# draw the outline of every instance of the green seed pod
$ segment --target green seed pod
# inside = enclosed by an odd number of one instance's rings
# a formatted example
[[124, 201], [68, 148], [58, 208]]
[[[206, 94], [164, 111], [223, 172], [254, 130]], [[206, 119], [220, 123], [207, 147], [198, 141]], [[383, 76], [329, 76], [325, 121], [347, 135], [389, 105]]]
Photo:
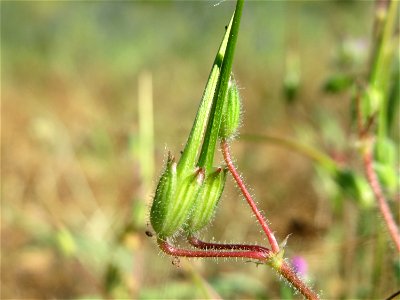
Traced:
[[241, 104], [239, 92], [235, 80], [231, 78], [228, 85], [228, 90], [223, 109], [223, 115], [221, 125], [219, 132], [219, 139], [227, 139], [233, 137], [238, 129], [240, 124]]
[[177, 183], [177, 171], [176, 169], [177, 165], [174, 158], [169, 154], [165, 170], [161, 177], [157, 187], [150, 213], [150, 221], [155, 232], [158, 233], [162, 232], [169, 207], [169, 205], [175, 194]]
[[165, 203], [158, 206], [156, 205], [153, 211], [153, 207], [150, 215], [151, 219], [151, 222], [155, 231], [161, 239], [167, 237], [174, 235], [177, 231], [181, 229], [183, 225], [190, 215], [194, 205], [195, 204], [204, 180], [204, 169], [198, 169], [195, 173], [188, 176], [182, 180], [178, 179], [177, 187], [175, 193], [171, 194], [168, 199], [162, 199]]
[[223, 169], [219, 168], [207, 177], [204, 184], [202, 189], [197, 199], [197, 202], [194, 210], [188, 222], [187, 227], [188, 232], [195, 232], [200, 230], [210, 223], [222, 194], [226, 180], [227, 169], [225, 168]]

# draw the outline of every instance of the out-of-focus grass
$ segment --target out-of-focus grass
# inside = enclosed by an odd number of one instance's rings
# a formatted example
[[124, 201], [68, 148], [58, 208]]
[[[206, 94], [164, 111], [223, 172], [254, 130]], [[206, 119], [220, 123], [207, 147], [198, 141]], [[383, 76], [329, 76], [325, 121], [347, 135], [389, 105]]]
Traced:
[[[146, 224], [132, 220], [137, 214], [136, 208], [148, 204], [152, 196], [144, 171], [146, 166], [132, 154], [131, 142], [139, 140], [138, 79], [145, 70], [151, 74], [153, 82], [156, 175], [161, 171], [166, 148], [178, 155], [186, 139], [219, 41], [232, 9], [232, 3], [200, 2], [1, 2], [2, 150], [1, 298], [82, 298], [109, 296], [117, 298], [205, 298], [204, 289], [193, 279], [192, 268], [202, 275], [213, 291], [225, 298], [279, 298], [279, 283], [269, 269], [240, 261], [193, 261], [193, 266], [173, 267], [170, 258], [160, 253], [153, 240], [145, 236]], [[349, 120], [349, 93], [329, 94], [322, 91], [327, 78], [338, 71], [364, 72], [372, 25], [372, 3], [363, 1], [291, 2], [246, 2], [233, 70], [240, 86], [245, 109], [242, 131], [257, 133], [270, 130], [283, 135], [296, 135], [305, 143], [323, 145], [329, 153], [340, 157], [351, 139]], [[310, 276], [325, 297], [368, 298], [373, 292], [382, 297], [396, 287], [385, 238], [378, 234], [379, 218], [374, 211], [359, 211], [353, 201], [329, 202], [330, 183], [315, 177], [310, 161], [277, 147], [261, 147], [238, 141], [233, 146], [239, 166], [280, 239], [291, 233], [288, 254], [304, 255], [310, 265]], [[262, 241], [255, 223], [234, 187], [230, 182], [213, 225], [204, 234], [205, 238], [232, 241]], [[289, 52], [295, 52], [299, 59], [301, 83], [296, 100], [288, 106], [282, 93], [286, 58]], [[379, 278], [373, 277], [371, 266], [375, 258], [383, 262]], [[348, 63], [349, 50], [354, 60]], [[375, 288], [371, 293], [372, 277]]]

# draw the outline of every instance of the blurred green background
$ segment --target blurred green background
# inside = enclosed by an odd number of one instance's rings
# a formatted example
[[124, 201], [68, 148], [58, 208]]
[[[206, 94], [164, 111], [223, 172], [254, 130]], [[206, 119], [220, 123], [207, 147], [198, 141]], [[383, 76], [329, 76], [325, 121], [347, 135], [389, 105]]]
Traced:
[[[234, 2], [201, 1], [29, 2], [1, 2], [2, 169], [1, 192], [1, 299], [77, 299], [100, 298], [177, 299], [217, 298], [234, 299], [265, 299], [291, 297], [291, 293], [271, 269], [248, 262], [232, 260], [176, 260], [161, 253], [153, 238], [147, 237], [149, 205], [168, 150], [178, 155], [186, 140], [216, 52], [234, 6]], [[245, 4], [233, 69], [241, 90], [244, 111], [241, 132], [257, 134], [270, 133], [284, 137], [291, 137], [323, 151], [339, 162], [362, 170], [355, 146], [355, 131], [351, 121], [351, 78], [366, 75], [374, 15], [374, 3], [369, 1], [252, 1]], [[362, 208], [339, 188], [307, 158], [272, 143], [254, 143], [240, 139], [233, 143], [232, 150], [238, 166], [280, 240], [291, 234], [286, 252], [287, 257], [303, 256], [309, 264], [308, 278], [324, 298], [382, 298], [390, 295], [399, 285], [393, 251], [375, 207]], [[266, 244], [255, 220], [230, 179], [213, 225], [201, 235], [207, 240]]]

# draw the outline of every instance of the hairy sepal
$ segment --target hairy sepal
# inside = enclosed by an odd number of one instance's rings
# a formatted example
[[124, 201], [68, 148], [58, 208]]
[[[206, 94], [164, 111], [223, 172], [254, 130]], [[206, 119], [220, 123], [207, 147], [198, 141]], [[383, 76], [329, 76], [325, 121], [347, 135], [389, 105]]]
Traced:
[[174, 158], [169, 154], [165, 169], [161, 177], [157, 186], [150, 213], [150, 221], [154, 230], [157, 234], [161, 234], [165, 232], [165, 227], [166, 219], [168, 215], [168, 211], [172, 200], [175, 196], [177, 184], [177, 165]]
[[219, 132], [219, 139], [229, 139], [235, 136], [238, 130], [240, 124], [241, 110], [241, 101], [238, 88], [235, 80], [231, 77], [228, 85], [228, 89], [223, 109], [223, 115], [221, 125]]
[[225, 184], [226, 180], [227, 168], [219, 168], [208, 175], [202, 188], [200, 192], [194, 209], [188, 221], [186, 230], [191, 234], [198, 231], [202, 229], [210, 223], [215, 212], [224, 189]]

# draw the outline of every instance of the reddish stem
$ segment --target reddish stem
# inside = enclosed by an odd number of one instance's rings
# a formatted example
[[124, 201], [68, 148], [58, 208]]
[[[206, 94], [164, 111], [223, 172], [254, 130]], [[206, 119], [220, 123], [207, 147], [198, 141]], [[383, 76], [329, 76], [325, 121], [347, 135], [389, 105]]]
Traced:
[[372, 138], [368, 137], [367, 134], [375, 117], [375, 116], [370, 117], [366, 125], [363, 125], [362, 121], [361, 104], [361, 100], [359, 94], [356, 98], [356, 110], [357, 114], [358, 134], [360, 140], [365, 141], [366, 145], [366, 149], [364, 150], [363, 157], [365, 173], [372, 190], [377, 201], [382, 215], [384, 219], [389, 232], [397, 248], [397, 251], [400, 252], [400, 236], [399, 229], [395, 222], [383, 192], [377, 176], [373, 167], [373, 142]]
[[233, 163], [230, 155], [229, 146], [226, 140], [221, 140], [221, 147], [224, 158], [229, 170], [230, 171], [242, 193], [246, 199], [257, 219], [266, 234], [272, 249], [273, 253], [279, 253], [279, 246], [272, 231], [270, 229], [265, 218], [258, 209], [255, 202], [252, 198], [241, 178], [236, 169]]
[[193, 257], [211, 257], [215, 258], [219, 257], [232, 258], [245, 258], [257, 260], [264, 262], [270, 257], [266, 252], [262, 251], [261, 252], [255, 251], [221, 251], [215, 250], [217, 251], [203, 250], [192, 250], [176, 248], [166, 240], [157, 239], [157, 241], [161, 250], [168, 254], [173, 256], [188, 257], [188, 258]]
[[268, 257], [272, 254], [270, 249], [260, 246], [256, 245], [240, 244], [229, 244], [211, 243], [202, 241], [199, 239], [193, 236], [189, 236], [188, 238], [188, 242], [193, 246], [200, 249], [205, 249], [205, 250], [209, 249], [218, 250], [244, 250], [258, 252], [263, 252], [269, 255], [268, 256]]
[[400, 236], [399, 229], [396, 224], [381, 188], [380, 184], [374, 169], [373, 166], [372, 142], [367, 141], [368, 143], [367, 148], [364, 153], [364, 165], [367, 178], [370, 185], [378, 202], [379, 207], [387, 226], [389, 232], [397, 248], [397, 251], [400, 252]]
[[310, 299], [315, 300], [319, 299], [318, 294], [316, 293], [307, 286], [298, 276], [296, 272], [292, 269], [290, 265], [283, 261], [282, 265], [280, 267], [279, 272], [289, 283], [293, 285], [293, 287], [297, 289], [306, 299]]
[[[265, 247], [254, 245], [232, 244], [221, 244], [204, 242], [193, 236], [189, 236], [188, 239], [189, 243], [195, 247], [202, 249], [228, 250], [250, 250], [254, 252], [258, 252], [267, 254], [267, 257], [271, 257], [271, 250]], [[276, 270], [289, 282], [303, 295], [308, 299], [318, 299], [318, 295], [313, 291], [299, 278], [297, 274], [290, 266], [290, 265], [283, 261], [282, 265]]]

